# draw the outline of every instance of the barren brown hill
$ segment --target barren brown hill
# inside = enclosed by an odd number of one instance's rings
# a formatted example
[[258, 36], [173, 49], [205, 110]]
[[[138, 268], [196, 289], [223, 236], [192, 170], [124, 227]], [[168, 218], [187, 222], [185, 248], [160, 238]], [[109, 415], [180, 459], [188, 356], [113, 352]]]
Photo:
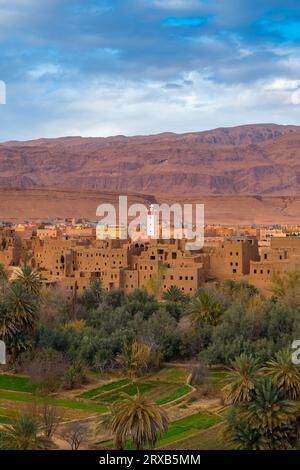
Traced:
[[43, 139], [26, 142], [11, 142], [0, 144], [0, 188], [52, 188], [63, 189], [67, 188], [109, 190], [155, 194], [160, 193], [195, 195], [264, 195], [269, 196], [300, 195], [300, 126], [280, 126], [272, 124], [261, 124], [219, 129], [210, 131], [182, 134], [166, 133], [152, 136], [96, 138], [71, 137], [58, 139]]
[[[46, 220], [53, 218], [84, 218], [97, 221], [96, 210], [100, 203], [109, 202], [118, 205], [118, 194], [111, 191], [81, 190], [82, 191], [68, 190], [26, 189], [0, 189], [0, 220], [8, 220], [19, 221], [31, 219]], [[246, 196], [198, 196], [190, 197], [184, 196], [180, 200], [184, 202], [205, 203], [205, 223], [233, 224], [237, 225], [244, 224], [299, 224], [300, 197]], [[132, 194], [129, 197], [129, 204], [136, 202], [143, 203], [147, 205], [155, 200], [151, 196]], [[158, 202], [177, 202], [179, 197], [161, 194], [156, 197]]]

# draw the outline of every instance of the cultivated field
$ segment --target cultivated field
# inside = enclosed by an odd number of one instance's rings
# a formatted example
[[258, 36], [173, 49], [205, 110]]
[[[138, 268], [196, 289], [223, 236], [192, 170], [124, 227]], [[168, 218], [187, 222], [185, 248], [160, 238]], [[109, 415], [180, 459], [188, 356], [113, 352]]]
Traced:
[[[157, 448], [183, 449], [200, 448], [226, 448], [226, 444], [219, 433], [222, 417], [221, 411], [222, 407], [219, 396], [220, 383], [225, 371], [210, 371], [202, 390], [197, 391], [187, 383], [188, 372], [185, 366], [167, 366], [159, 371], [133, 381], [126, 377], [102, 375], [93, 373], [89, 374], [89, 384], [80, 390], [70, 391], [64, 391], [46, 396], [41, 396], [35, 385], [32, 385], [28, 377], [11, 374], [0, 374], [0, 425], [8, 423], [19, 413], [32, 407], [45, 403], [59, 407], [63, 410], [63, 422], [89, 420], [94, 431], [101, 416], [104, 416], [115, 402], [121, 399], [124, 393], [131, 396], [136, 394], [138, 390], [146, 396], [148, 400], [164, 407], [169, 415], [170, 421], [169, 430], [160, 437]], [[113, 448], [112, 438], [106, 430], [100, 436], [96, 435], [86, 447]]]

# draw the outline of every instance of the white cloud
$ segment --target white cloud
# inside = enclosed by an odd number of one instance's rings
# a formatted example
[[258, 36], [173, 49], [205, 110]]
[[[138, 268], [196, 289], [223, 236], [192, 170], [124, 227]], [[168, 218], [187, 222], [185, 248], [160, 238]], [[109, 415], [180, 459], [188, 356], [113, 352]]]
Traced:
[[31, 79], [36, 80], [37, 80], [45, 76], [51, 75], [52, 76], [58, 75], [62, 73], [62, 67], [59, 65], [48, 63], [44, 64], [40, 64], [28, 71], [28, 74]]
[[[274, 89], [274, 81], [258, 81], [251, 85], [239, 84], [215, 84], [209, 76], [195, 72], [182, 75], [176, 82], [181, 86], [168, 88], [163, 81], [143, 81], [139, 82], [122, 80], [113, 82], [106, 80], [96, 80], [80, 83], [70, 83], [58, 89], [46, 88], [45, 83], [37, 81], [34, 87], [28, 83], [11, 89], [10, 94], [15, 96], [16, 102], [0, 108], [1, 117], [5, 118], [5, 126], [2, 130], [6, 139], [28, 139], [42, 137], [51, 137], [71, 135], [96, 136], [106, 136], [120, 134], [131, 135], [157, 133], [166, 131], [183, 132], [197, 131], [211, 128], [259, 122], [272, 122], [298, 124], [299, 118], [300, 90]], [[17, 136], [14, 129], [18, 129]]]
[[199, 7], [199, 6], [203, 2], [199, 2], [199, 0], [153, 0], [153, 5], [160, 8], [165, 9], [183, 10], [187, 10]]
[[266, 86], [265, 90], [283, 91], [287, 91], [294, 90], [300, 87], [300, 80], [292, 80], [284, 78], [278, 78], [276, 79]]

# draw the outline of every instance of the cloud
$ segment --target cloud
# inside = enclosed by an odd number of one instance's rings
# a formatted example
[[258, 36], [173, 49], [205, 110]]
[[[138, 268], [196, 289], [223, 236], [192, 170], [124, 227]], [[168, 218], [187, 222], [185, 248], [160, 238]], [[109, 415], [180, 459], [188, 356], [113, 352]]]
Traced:
[[300, 62], [300, 47], [298, 33], [300, 18], [300, 6], [297, 0], [221, 0], [214, 2], [199, 0], [89, 0], [83, 2], [77, 0], [0, 0], [0, 80], [5, 80], [7, 87], [7, 105], [0, 107], [1, 139], [37, 137], [47, 135], [81, 134], [86, 135], [116, 133], [134, 134], [172, 130], [176, 132], [257, 121], [298, 122]]
[[153, 0], [152, 5], [165, 10], [171, 9], [172, 10], [184, 10], [184, 11], [188, 10], [195, 9], [202, 5], [205, 2], [203, 2], [199, 0]]
[[34, 80], [42, 79], [40, 78], [44, 77], [56, 76], [60, 74], [61, 74], [63, 70], [61, 66], [56, 64], [47, 63], [45, 64], [39, 64], [32, 69], [28, 71], [28, 76]]

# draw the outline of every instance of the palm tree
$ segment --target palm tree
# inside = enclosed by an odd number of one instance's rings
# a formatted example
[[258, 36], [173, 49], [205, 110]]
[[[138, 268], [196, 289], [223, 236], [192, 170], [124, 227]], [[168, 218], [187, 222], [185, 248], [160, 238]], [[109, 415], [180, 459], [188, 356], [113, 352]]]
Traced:
[[296, 435], [296, 415], [298, 408], [295, 402], [286, 399], [284, 393], [276, 387], [276, 386], [268, 377], [257, 384], [255, 391], [251, 391], [251, 401], [240, 404], [240, 408], [238, 414], [243, 422], [248, 424], [252, 429], [256, 430], [259, 435], [258, 449], [263, 450], [272, 450], [289, 449], [293, 445]]
[[192, 300], [190, 305], [188, 309], [188, 315], [191, 321], [195, 326], [199, 327], [205, 324], [210, 324], [215, 326], [219, 321], [220, 317], [222, 313], [222, 308], [219, 302], [215, 300], [210, 292], [206, 290], [201, 289], [196, 297]]
[[18, 330], [30, 330], [33, 328], [36, 318], [37, 309], [37, 305], [36, 301], [28, 291], [22, 284], [16, 283], [12, 283], [7, 293], [5, 300], [7, 312], [10, 314]]
[[16, 268], [13, 275], [13, 283], [19, 284], [25, 288], [27, 292], [38, 298], [40, 296], [42, 283], [39, 272], [35, 269], [33, 269], [29, 266], [25, 266], [20, 268]]
[[115, 444], [118, 449], [123, 449], [128, 441], [131, 439], [137, 450], [141, 450], [147, 445], [152, 448], [155, 446], [160, 434], [168, 430], [168, 418], [164, 410], [152, 403], [147, 402], [145, 398], [138, 392], [135, 396], [124, 395], [124, 399], [117, 403], [116, 407], [116, 411], [112, 417], [111, 424], [111, 428], [115, 436]]
[[230, 408], [225, 417], [225, 421], [224, 426], [222, 432], [223, 437], [225, 441], [230, 441], [234, 447], [240, 450], [259, 450], [259, 442], [260, 436], [257, 430], [253, 428], [246, 422], [242, 421], [238, 413], [238, 409], [236, 406], [230, 407]]
[[3, 289], [8, 280], [8, 273], [5, 267], [1, 262], [0, 265], [0, 281]]
[[186, 297], [180, 289], [176, 286], [173, 285], [167, 289], [168, 290], [163, 293], [163, 299], [169, 302], [182, 302], [186, 300]]
[[236, 403], [251, 400], [251, 392], [255, 389], [257, 380], [258, 366], [252, 356], [247, 356], [246, 354], [242, 354], [232, 362], [232, 366], [224, 381], [225, 385], [222, 390], [228, 403]]
[[18, 322], [15, 321], [14, 315], [9, 312], [3, 303], [0, 303], [0, 339], [6, 343], [7, 344], [11, 341], [12, 341], [18, 331]]
[[42, 437], [40, 433], [41, 431], [40, 425], [37, 419], [29, 414], [22, 414], [11, 424], [3, 426], [0, 439], [0, 449], [23, 450], [34, 450], [41, 449], [45, 447], [45, 438]]
[[300, 367], [292, 363], [291, 356], [291, 352], [287, 349], [280, 351], [276, 353], [274, 358], [267, 362], [265, 366], [260, 370], [263, 374], [268, 376], [279, 389], [284, 392], [287, 397], [295, 400], [300, 398]]

